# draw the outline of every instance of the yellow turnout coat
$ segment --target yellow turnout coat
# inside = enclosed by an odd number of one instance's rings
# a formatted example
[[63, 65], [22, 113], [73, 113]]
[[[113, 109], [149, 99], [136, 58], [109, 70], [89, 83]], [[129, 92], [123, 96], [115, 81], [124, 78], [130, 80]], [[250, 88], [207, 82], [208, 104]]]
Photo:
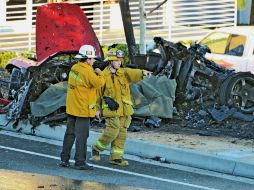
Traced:
[[96, 101], [97, 97], [96, 94], [96, 90], [100, 88], [104, 85], [105, 81], [103, 77], [103, 73], [101, 71], [97, 76], [94, 72], [93, 68], [89, 65], [85, 63], [81, 62], [79, 62], [73, 66], [69, 74], [68, 85], [67, 95], [66, 102], [66, 112], [71, 115], [81, 117], [94, 117], [96, 112]]
[[[112, 117], [129, 116], [133, 114], [134, 112], [133, 108], [133, 104], [131, 100], [130, 87], [130, 83], [135, 82], [137, 82], [143, 79], [143, 70], [137, 69], [123, 68], [119, 68], [115, 74], [111, 73], [108, 66], [103, 70], [103, 74], [105, 79], [105, 84], [98, 92], [97, 109], [102, 110], [102, 115], [105, 117]], [[108, 107], [108, 106], [104, 101], [102, 97], [104, 96], [108, 96], [112, 98], [119, 104], [119, 108], [115, 111], [111, 111]]]

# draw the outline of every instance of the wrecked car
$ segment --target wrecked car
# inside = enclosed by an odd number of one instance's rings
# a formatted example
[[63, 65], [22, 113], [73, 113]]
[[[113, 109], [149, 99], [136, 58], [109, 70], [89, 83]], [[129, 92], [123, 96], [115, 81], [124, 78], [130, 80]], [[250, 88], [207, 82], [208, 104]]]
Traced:
[[102, 50], [99, 42], [85, 14], [79, 6], [70, 4], [60, 3], [53, 4], [48, 4], [38, 7], [36, 18], [36, 59], [17, 58], [10, 60], [5, 68], [10, 72], [8, 99], [13, 100], [11, 104], [8, 108], [7, 117], [10, 119], [16, 119], [20, 118], [21, 114], [25, 116], [29, 113], [30, 107], [29, 102], [33, 101], [46, 89], [51, 85], [63, 81], [67, 81], [69, 71], [73, 64], [77, 62], [74, 57], [78, 52], [79, 48], [84, 44], [88, 44], [93, 45], [96, 49], [96, 56], [103, 58]]
[[[68, 77], [68, 73], [71, 67], [77, 61], [73, 58], [82, 44], [90, 44], [95, 46], [97, 56], [102, 57], [103, 55], [97, 38], [82, 10], [78, 6], [67, 4], [49, 4], [38, 8], [37, 16], [36, 41], [36, 52], [37, 60], [15, 59], [10, 61], [6, 68], [11, 72], [11, 79], [9, 96], [14, 99], [8, 110], [7, 115], [8, 119], [19, 119], [21, 116], [28, 117], [30, 106], [39, 96], [48, 102], [48, 97], [58, 105], [46, 110], [51, 112], [37, 115], [29, 121], [35, 126], [42, 122], [48, 122], [65, 118], [65, 109], [61, 110], [59, 115], [56, 113], [59, 106], [64, 106], [64, 88]], [[179, 43], [173, 43], [158, 37], [154, 39], [160, 51], [159, 55], [155, 53], [147, 55], [148, 63], [144, 58], [145, 63], [137, 63], [135, 59], [137, 52], [134, 52], [134, 48], [129, 48], [129, 51], [133, 50], [132, 66], [137, 65], [145, 66], [146, 69], [153, 71], [156, 76], [145, 84], [157, 84], [158, 88], [167, 84], [167, 89], [171, 90], [167, 95], [163, 96], [159, 93], [155, 93], [153, 86], [145, 89], [151, 93], [147, 100], [154, 98], [153, 106], [140, 104], [140, 110], [136, 109], [136, 114], [141, 117], [146, 117], [153, 107], [153, 115], [165, 118], [172, 118], [173, 107], [173, 103], [175, 99], [175, 87], [176, 89], [176, 98], [190, 101], [198, 99], [202, 105], [204, 101], [209, 102], [209, 106], [224, 105], [231, 107], [235, 107], [244, 112], [249, 113], [254, 113], [253, 82], [253, 75], [247, 72], [241, 72], [237, 73], [232, 70], [221, 66], [212, 61], [205, 58], [205, 54], [209, 53], [210, 49], [206, 46], [199, 44], [194, 44], [188, 48]], [[44, 94], [44, 90], [49, 89], [50, 93], [55, 90], [50, 91], [52, 86], [62, 89], [58, 93], [59, 96]], [[136, 106], [141, 102], [146, 102], [142, 94], [134, 102]], [[138, 86], [134, 94], [143, 93], [145, 88]], [[130, 29], [127, 25], [130, 24], [129, 20], [124, 22], [125, 28]], [[163, 80], [158, 80], [157, 76], [164, 76]], [[48, 17], [50, 17], [47, 22], [43, 21]], [[131, 47], [136, 44], [128, 44]], [[61, 99], [61, 103], [56, 101]], [[154, 83], [150, 82], [154, 79]]]
[[[254, 113], [254, 76], [249, 71], [253, 72], [253, 38], [253, 26], [250, 31], [246, 29], [241, 30], [239, 29], [235, 30], [221, 29], [224, 33], [228, 33], [227, 38], [222, 38], [226, 43], [225, 53], [230, 50], [230, 54], [237, 54], [242, 51], [242, 47], [237, 47], [236, 42], [239, 36], [240, 38], [239, 42], [242, 42], [246, 37], [246, 47], [242, 55], [241, 59], [245, 61], [247, 53], [249, 58], [247, 67], [246, 61], [235, 64], [235, 68], [232, 68], [225, 69], [225, 64], [223, 66], [216, 64], [214, 61], [206, 59], [205, 56], [216, 52], [211, 52], [209, 45], [205, 43], [206, 38], [198, 44], [196, 44], [187, 49], [187, 48], [180, 44], [175, 44], [160, 38], [155, 38], [155, 42], [160, 48], [160, 55], [148, 55], [148, 64], [145, 58], [143, 62], [138, 64], [158, 74], [162, 71], [172, 79], [177, 79], [177, 93], [176, 98], [179, 95], [187, 100], [192, 100], [199, 97], [202, 102], [205, 99], [212, 99], [211, 104], [225, 105], [231, 107], [235, 107], [239, 110], [246, 113]], [[136, 49], [135, 48], [136, 46], [132, 23], [128, 21], [126, 16], [128, 12], [128, 19], [130, 16], [129, 8], [126, 3], [125, 13], [122, 11], [123, 22], [129, 50], [130, 59], [135, 63], [135, 57], [139, 57]], [[238, 61], [240, 57], [234, 56], [235, 59], [231, 62]], [[215, 42], [212, 40], [206, 40], [210, 43]], [[120, 0], [120, 5], [125, 3]], [[237, 37], [231, 42], [232, 37]], [[221, 61], [226, 63], [227, 60]], [[215, 40], [216, 44], [219, 40]], [[240, 65], [240, 69], [236, 69]], [[236, 72], [232, 71], [235, 69]]]
[[209, 60], [205, 58], [206, 53], [210, 53], [208, 46], [203, 46], [197, 43], [193, 44], [188, 48], [179, 43], [174, 43], [165, 40], [159, 37], [155, 37], [154, 40], [160, 50], [160, 54], [157, 55], [159, 64], [154, 70], [156, 74], [160, 74], [167, 75], [169, 78], [177, 80], [177, 96], [189, 100], [200, 99], [201, 103], [208, 100], [212, 100], [212, 105], [225, 105], [230, 107], [234, 107], [245, 113], [254, 113], [254, 75], [249, 72], [235, 72], [234, 70], [223, 67], [213, 61]]

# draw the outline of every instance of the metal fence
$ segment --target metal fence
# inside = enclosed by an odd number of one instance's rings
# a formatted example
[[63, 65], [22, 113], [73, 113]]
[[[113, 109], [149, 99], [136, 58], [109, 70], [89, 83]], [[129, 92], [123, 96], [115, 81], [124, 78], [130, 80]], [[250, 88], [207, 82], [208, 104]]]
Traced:
[[[160, 36], [172, 41], [180, 40], [197, 39], [207, 33], [210, 29], [225, 26], [231, 26], [236, 25], [236, 0], [215, 0], [211, 1], [195, 0], [170, 0], [152, 13], [147, 15], [146, 22], [147, 29], [146, 32], [146, 41], [151, 42], [154, 36]], [[5, 50], [18, 50], [31, 49], [35, 47], [35, 31], [36, 13], [37, 7], [44, 4], [33, 4], [31, 0], [23, 0], [23, 4], [8, 5], [5, 0], [0, 0], [0, 49]], [[112, 3], [112, 1], [104, 0], [81, 0], [68, 2], [74, 4], [78, 4], [86, 14], [101, 44], [126, 43], [122, 22], [120, 10], [118, 3]], [[139, 0], [130, 0], [130, 6], [136, 41], [139, 42]], [[164, 0], [145, 0], [145, 9], [147, 13], [153, 9]]]
[[173, 3], [169, 6], [172, 10], [172, 20], [170, 23], [171, 38], [184, 39], [191, 37], [193, 38], [198, 37], [203, 33], [204, 35], [208, 30], [220, 27], [235, 26], [237, 22], [236, 0], [215, 0], [211, 1], [197, 0], [174, 0], [170, 2]]

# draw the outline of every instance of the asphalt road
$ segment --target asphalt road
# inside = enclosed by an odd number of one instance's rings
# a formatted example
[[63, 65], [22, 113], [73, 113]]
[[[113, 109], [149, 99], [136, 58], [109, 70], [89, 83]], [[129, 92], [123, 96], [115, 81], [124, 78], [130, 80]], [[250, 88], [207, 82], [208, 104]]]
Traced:
[[194, 190], [199, 189], [212, 190], [216, 189], [225, 190], [229, 189], [232, 190], [247, 190], [254, 189], [254, 180], [252, 179], [238, 177], [207, 171], [170, 164], [166, 164], [147, 160], [127, 155], [126, 158], [129, 158], [130, 167], [118, 167], [108, 164], [108, 155], [102, 155], [102, 160], [99, 164], [88, 162], [94, 166], [94, 170], [90, 171], [81, 171], [68, 168], [63, 168], [56, 166], [59, 162], [59, 156], [61, 149], [61, 142], [30, 136], [20, 135], [3, 131], [0, 131], [0, 190], [11, 189], [27, 190], [34, 189], [112, 189], [162, 189], [169, 190], [173, 189], [182, 190]]

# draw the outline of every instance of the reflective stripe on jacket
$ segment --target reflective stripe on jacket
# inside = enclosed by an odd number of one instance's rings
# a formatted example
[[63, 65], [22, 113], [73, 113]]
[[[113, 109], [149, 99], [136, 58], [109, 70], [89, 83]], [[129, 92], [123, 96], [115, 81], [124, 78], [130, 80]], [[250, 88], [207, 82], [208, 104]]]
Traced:
[[[104, 78], [106, 83], [105, 84], [98, 92], [97, 109], [103, 110], [102, 111], [102, 113], [104, 117], [110, 117], [129, 116], [133, 114], [134, 112], [132, 105], [130, 90], [130, 84], [133, 82], [137, 82], [143, 79], [143, 70], [137, 69], [123, 68], [119, 68], [115, 74], [112, 74], [108, 67], [106, 67], [103, 71]], [[102, 98], [104, 96], [108, 96], [114, 99], [119, 105], [119, 107], [117, 111], [111, 111], [108, 107], [107, 105]]]
[[103, 73], [101, 71], [97, 76], [94, 72], [93, 68], [89, 65], [85, 63], [81, 62], [79, 62], [72, 67], [70, 73], [69, 72], [68, 84], [68, 88], [66, 102], [66, 112], [71, 115], [81, 117], [94, 117], [96, 112], [96, 91], [104, 85], [105, 81], [103, 77]]

